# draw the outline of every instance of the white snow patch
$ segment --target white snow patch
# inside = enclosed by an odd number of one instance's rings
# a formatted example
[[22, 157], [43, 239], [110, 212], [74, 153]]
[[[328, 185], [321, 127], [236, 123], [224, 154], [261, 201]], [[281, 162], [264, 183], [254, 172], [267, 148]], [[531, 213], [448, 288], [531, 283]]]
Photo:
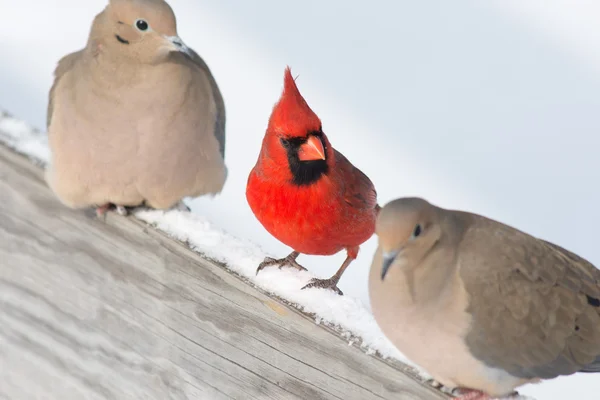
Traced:
[[315, 315], [315, 324], [332, 324], [343, 332], [347, 331], [346, 336], [354, 336], [362, 348], [379, 352], [382, 356], [400, 359], [404, 362], [408, 362], [404, 356], [385, 338], [375, 321], [373, 316], [361, 301], [349, 296], [340, 296], [329, 290], [317, 289], [300, 290], [314, 275], [305, 271], [300, 271], [290, 268], [266, 268], [256, 275], [256, 268], [266, 255], [257, 245], [247, 240], [234, 237], [214, 226], [205, 218], [199, 215], [177, 211], [140, 210], [134, 213], [136, 217], [156, 227], [170, 236], [187, 243], [194, 250], [212, 259], [225, 264], [229, 269], [250, 281], [262, 289], [284, 299], [303, 311]]
[[4, 113], [0, 109], [0, 140], [9, 147], [31, 158], [38, 163], [47, 164], [50, 159], [50, 153], [48, 145], [47, 136], [35, 130], [26, 123], [11, 117]]

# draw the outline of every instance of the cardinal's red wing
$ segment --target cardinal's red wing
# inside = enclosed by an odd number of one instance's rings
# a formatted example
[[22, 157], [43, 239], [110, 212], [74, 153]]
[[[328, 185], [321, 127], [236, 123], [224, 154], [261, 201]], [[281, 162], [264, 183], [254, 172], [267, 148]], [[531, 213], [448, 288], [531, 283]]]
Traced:
[[344, 190], [343, 193], [344, 201], [353, 207], [364, 209], [374, 209], [377, 205], [377, 194], [374, 186], [370, 179], [360, 170], [350, 163], [345, 156], [336, 150], [334, 150], [336, 160], [335, 167], [337, 175], [342, 182]]

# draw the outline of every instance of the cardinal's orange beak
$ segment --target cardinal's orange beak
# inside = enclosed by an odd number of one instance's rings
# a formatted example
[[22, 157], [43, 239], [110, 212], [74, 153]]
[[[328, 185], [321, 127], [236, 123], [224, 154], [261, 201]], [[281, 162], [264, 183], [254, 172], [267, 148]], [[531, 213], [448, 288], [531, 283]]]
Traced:
[[326, 160], [326, 155], [322, 140], [318, 137], [310, 135], [308, 138], [307, 142], [301, 145], [298, 152], [299, 161]]

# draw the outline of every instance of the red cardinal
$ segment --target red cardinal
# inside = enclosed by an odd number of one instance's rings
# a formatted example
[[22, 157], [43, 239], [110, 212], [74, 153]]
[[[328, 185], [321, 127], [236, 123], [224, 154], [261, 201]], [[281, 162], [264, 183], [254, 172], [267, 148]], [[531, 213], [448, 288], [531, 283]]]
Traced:
[[259, 266], [257, 272], [270, 265], [288, 265], [301, 270], [306, 270], [295, 261], [300, 253], [314, 255], [332, 255], [343, 249], [347, 250], [347, 258], [336, 273], [329, 279], [313, 279], [303, 289], [312, 287], [329, 288], [342, 295], [337, 285], [344, 271], [357, 256], [360, 246], [374, 234], [376, 217], [379, 210], [375, 188], [369, 178], [352, 164], [339, 152], [332, 147], [322, 128], [321, 121], [308, 105], [300, 93], [288, 67], [285, 72], [283, 93], [272, 112], [257, 162], [249, 176], [246, 192], [247, 201], [256, 217], [273, 236], [295, 250], [283, 259], [266, 258]]

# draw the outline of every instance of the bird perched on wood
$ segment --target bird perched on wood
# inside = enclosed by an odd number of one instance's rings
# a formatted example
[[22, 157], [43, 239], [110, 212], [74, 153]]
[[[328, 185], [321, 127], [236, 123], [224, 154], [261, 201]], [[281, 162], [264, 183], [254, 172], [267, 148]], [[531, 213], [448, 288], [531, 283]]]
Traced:
[[247, 201], [256, 217], [273, 236], [294, 250], [290, 255], [279, 260], [268, 258], [258, 266], [257, 273], [267, 266], [286, 265], [302, 270], [306, 269], [295, 261], [300, 253], [315, 255], [332, 255], [344, 249], [348, 256], [337, 272], [329, 279], [314, 279], [304, 287], [329, 288], [342, 295], [337, 285], [344, 271], [357, 256], [360, 245], [373, 235], [378, 210], [376, 190], [369, 178], [332, 147], [322, 128], [321, 121], [308, 105], [300, 93], [288, 67], [285, 71], [283, 94], [272, 112], [257, 162], [249, 176], [246, 192]]
[[46, 175], [48, 184], [62, 202], [72, 208], [98, 206], [97, 212], [102, 213], [112, 204], [122, 211], [125, 206], [145, 205], [159, 209], [170, 209], [183, 198], [220, 193], [228, 176], [224, 161], [225, 141], [225, 111], [223, 99], [214, 78], [205, 62], [178, 37], [175, 14], [164, 0], [110, 0], [108, 6], [94, 19], [86, 48], [61, 58], [55, 72], [55, 81], [50, 91], [47, 121], [51, 159]]
[[403, 198], [391, 202], [382, 209], [377, 221], [376, 233], [379, 239], [379, 245], [372, 264], [369, 281], [370, 300], [375, 318], [385, 334], [404, 354], [431, 374], [434, 379], [447, 386], [461, 388], [464, 400], [486, 399], [510, 395], [519, 385], [578, 372], [600, 372], [600, 271], [584, 259], [556, 245], [534, 237], [496, 221], [475, 214], [439, 208], [420, 198]]

